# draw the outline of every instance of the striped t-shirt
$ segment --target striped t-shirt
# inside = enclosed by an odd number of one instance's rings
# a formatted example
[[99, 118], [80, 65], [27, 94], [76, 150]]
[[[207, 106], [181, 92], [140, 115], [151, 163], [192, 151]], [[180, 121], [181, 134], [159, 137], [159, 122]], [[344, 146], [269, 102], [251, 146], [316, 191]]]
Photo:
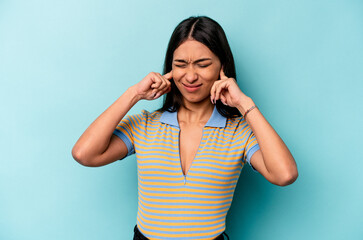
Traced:
[[144, 111], [140, 114], [126, 116], [115, 129], [114, 134], [120, 137], [128, 147], [128, 156], [136, 152], [138, 176], [138, 202], [137, 225], [142, 234], [151, 239], [213, 239], [224, 231], [226, 216], [231, 204], [235, 188], [243, 166], [259, 148], [256, 138], [243, 117], [225, 118], [215, 109], [204, 128], [201, 142], [191, 166], [186, 175], [182, 171], [179, 153], [179, 126], [177, 118], [177, 112], [164, 112], [156, 111], [151, 113]]

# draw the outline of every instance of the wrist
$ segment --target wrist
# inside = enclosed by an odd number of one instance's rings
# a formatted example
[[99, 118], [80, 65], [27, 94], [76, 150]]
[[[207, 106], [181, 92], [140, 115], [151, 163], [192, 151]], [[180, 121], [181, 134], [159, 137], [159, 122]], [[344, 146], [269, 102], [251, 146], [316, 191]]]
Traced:
[[127, 99], [130, 99], [133, 104], [135, 104], [143, 98], [139, 95], [135, 86], [132, 86], [128, 88], [125, 93], [126, 93], [127, 97], [129, 98]]
[[255, 104], [251, 98], [249, 97], [245, 97], [247, 98], [242, 99], [237, 106], [237, 108], [242, 115], [244, 115], [248, 109], [249, 109], [253, 106], [255, 105]]

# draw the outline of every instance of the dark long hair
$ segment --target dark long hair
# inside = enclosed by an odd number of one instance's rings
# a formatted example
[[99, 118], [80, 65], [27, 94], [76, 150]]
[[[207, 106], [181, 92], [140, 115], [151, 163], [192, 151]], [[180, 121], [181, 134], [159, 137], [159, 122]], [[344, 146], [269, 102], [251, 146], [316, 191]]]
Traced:
[[[189, 39], [195, 40], [205, 45], [218, 57], [220, 61], [226, 76], [236, 79], [236, 74], [234, 61], [232, 53], [225, 34], [221, 26], [217, 22], [210, 18], [205, 16], [198, 17], [190, 17], [182, 21], [175, 29], [170, 39], [167, 49], [164, 65], [164, 75], [172, 70], [172, 64], [174, 51], [184, 42]], [[164, 111], [175, 112], [183, 105], [183, 99], [182, 95], [176, 86], [173, 80], [171, 82], [171, 90], [164, 99], [164, 104], [160, 110]], [[240, 112], [237, 109], [224, 105], [219, 99], [216, 103], [216, 107], [220, 114], [226, 117], [232, 117], [241, 116]]]

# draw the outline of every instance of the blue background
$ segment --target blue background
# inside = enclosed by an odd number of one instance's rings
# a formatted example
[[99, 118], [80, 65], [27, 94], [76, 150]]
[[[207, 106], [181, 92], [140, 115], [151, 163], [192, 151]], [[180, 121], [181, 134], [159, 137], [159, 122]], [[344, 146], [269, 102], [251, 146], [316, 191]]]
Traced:
[[[0, 102], [1, 106], [0, 133], [1, 160], [0, 173], [0, 239], [10, 240], [69, 239], [73, 240], [130, 239], [136, 221], [137, 199], [136, 163], [134, 156], [100, 168], [90, 168], [79, 165], [71, 156], [71, 150], [75, 142], [87, 127], [130, 86], [138, 82], [151, 71], [161, 71], [167, 43], [174, 28], [183, 19], [193, 15], [207, 15], [218, 21], [225, 30], [235, 57], [239, 84], [243, 92], [253, 99], [267, 119], [286, 143], [296, 160], [300, 176], [294, 184], [283, 188], [272, 185], [248, 167], [243, 170], [228, 217], [227, 231], [232, 240], [299, 239], [362, 239], [363, 233], [362, 149], [363, 57], [363, 1], [351, 0], [331, 1], [299, 0], [185, 1], [100, 1], [73, 0], [55, 1], [36, 0], [20, 1], [0, 0]], [[137, 114], [142, 109], [154, 110], [162, 104], [160, 99], [152, 102], [141, 101], [130, 111]]]

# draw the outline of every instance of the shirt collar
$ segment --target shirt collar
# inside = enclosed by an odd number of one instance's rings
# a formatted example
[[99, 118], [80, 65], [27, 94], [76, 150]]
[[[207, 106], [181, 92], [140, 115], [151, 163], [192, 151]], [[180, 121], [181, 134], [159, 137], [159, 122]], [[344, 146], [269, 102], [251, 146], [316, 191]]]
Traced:
[[[224, 128], [226, 124], [227, 118], [221, 115], [217, 109], [216, 110], [216, 106], [214, 106], [214, 109], [212, 114], [205, 126], [212, 127], [217, 127]], [[164, 111], [161, 116], [160, 121], [160, 122], [175, 126], [179, 128], [179, 124], [177, 118], [177, 111], [174, 112]]]

